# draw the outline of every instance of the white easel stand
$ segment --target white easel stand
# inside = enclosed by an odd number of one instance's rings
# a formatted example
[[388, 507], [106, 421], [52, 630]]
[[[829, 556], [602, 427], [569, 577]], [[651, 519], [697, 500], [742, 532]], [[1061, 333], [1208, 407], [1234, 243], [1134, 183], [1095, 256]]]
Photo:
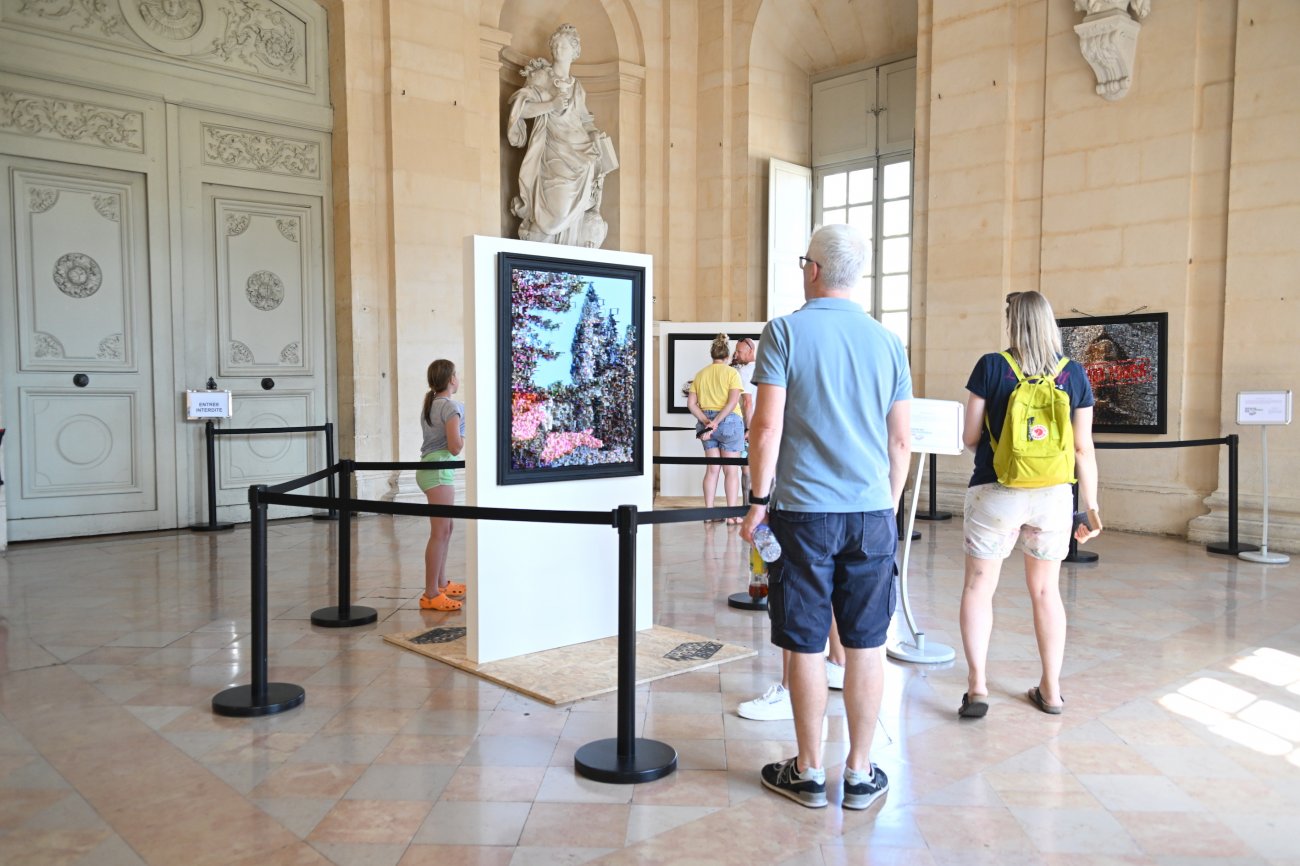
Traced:
[[899, 589], [905, 620], [912, 637], [911, 641], [902, 639], [886, 648], [887, 656], [895, 660], [923, 664], [938, 664], [954, 661], [955, 649], [939, 643], [927, 643], [924, 632], [919, 631], [911, 609], [908, 593], [908, 569], [912, 536], [916, 517], [922, 478], [927, 457], [927, 453], [920, 453], [917, 474], [913, 486], [913, 495], [909, 518], [903, 535], [904, 549], [899, 579]]
[[1267, 436], [1268, 425], [1261, 425], [1261, 445], [1263, 474], [1262, 535], [1259, 551], [1245, 551], [1238, 553], [1239, 559], [1251, 562], [1267, 564], [1288, 564], [1291, 558], [1285, 554], [1271, 553], [1268, 549], [1269, 496]]

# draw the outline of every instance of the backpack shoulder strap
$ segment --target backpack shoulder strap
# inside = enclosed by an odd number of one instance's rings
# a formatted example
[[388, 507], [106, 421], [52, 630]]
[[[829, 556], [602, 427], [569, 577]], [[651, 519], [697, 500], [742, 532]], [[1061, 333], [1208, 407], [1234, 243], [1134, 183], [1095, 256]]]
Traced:
[[1066, 356], [1062, 356], [1053, 371], [1053, 379], [1060, 375], [1069, 362], [1071, 360]]
[[[1007, 351], [1003, 351], [998, 354], [1004, 358], [1017, 378], [1018, 384], [1027, 381], [1011, 354]], [[987, 403], [984, 415], [984, 425], [988, 434], [991, 447], [996, 451], [998, 445], [997, 440], [992, 433], [991, 428]]]
[[1007, 351], [1003, 351], [999, 353], [1007, 362], [1019, 382], [1023, 383], [1026, 378], [1011, 354]]

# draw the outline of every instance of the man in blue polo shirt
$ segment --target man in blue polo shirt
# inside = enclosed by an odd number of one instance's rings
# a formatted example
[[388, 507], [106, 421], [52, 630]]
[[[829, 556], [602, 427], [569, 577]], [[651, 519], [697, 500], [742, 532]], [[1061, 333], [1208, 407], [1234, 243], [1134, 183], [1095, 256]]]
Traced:
[[798, 312], [770, 321], [762, 335], [754, 378], [759, 394], [750, 433], [751, 504], [741, 534], [749, 542], [758, 524], [769, 523], [783, 553], [771, 566], [768, 603], [773, 643], [791, 651], [790, 685], [798, 746], [797, 756], [761, 768], [763, 785], [810, 808], [828, 805], [820, 744], [828, 684], [822, 655], [833, 612], [846, 653], [844, 696], [851, 745], [845, 762], [843, 807], [864, 810], [887, 791], [887, 776], [870, 761], [870, 748], [882, 698], [884, 642], [896, 599], [896, 528], [894, 506], [901, 496], [910, 463], [910, 372], [902, 343], [849, 298], [864, 272], [867, 250], [861, 234], [844, 224], [819, 228], [801, 260], [806, 303]]

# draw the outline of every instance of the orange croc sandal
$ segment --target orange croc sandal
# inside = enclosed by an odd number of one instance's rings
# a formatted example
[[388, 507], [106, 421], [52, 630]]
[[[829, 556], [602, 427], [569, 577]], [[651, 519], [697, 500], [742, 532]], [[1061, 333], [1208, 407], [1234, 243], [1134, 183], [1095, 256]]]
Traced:
[[429, 610], [447, 612], [459, 611], [463, 606], [461, 602], [450, 599], [443, 593], [431, 599], [422, 594], [419, 599], [419, 606], [421, 610]]
[[464, 583], [450, 582], [443, 589], [444, 594], [451, 598], [463, 598], [466, 593], [466, 586]]

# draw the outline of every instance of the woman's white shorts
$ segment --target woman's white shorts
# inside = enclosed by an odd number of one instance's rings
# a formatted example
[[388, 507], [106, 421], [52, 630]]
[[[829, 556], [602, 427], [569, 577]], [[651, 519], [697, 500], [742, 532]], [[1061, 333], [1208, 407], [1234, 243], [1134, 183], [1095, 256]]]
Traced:
[[1011, 555], [1018, 539], [1023, 552], [1036, 559], [1059, 561], [1066, 557], [1073, 528], [1073, 497], [1071, 485], [1063, 484], [1037, 489], [1010, 488], [997, 483], [990, 483], [967, 488], [964, 509], [964, 546], [966, 554], [979, 559], [1002, 560]]

